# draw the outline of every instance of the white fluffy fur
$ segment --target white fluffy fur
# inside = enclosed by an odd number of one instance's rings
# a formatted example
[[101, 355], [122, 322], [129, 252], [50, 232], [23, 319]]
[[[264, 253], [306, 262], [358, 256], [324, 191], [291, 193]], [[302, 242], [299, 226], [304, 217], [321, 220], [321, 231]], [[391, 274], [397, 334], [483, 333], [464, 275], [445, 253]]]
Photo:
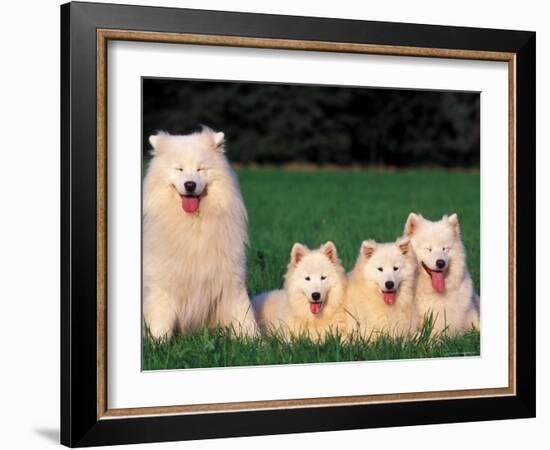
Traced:
[[[422, 319], [431, 312], [435, 319], [434, 331], [440, 332], [446, 329], [448, 334], [455, 335], [469, 329], [473, 326], [479, 329], [479, 299], [474, 290], [473, 283], [467, 268], [465, 248], [461, 239], [458, 218], [455, 213], [449, 217], [444, 215], [441, 220], [434, 222], [424, 219], [421, 215], [411, 213], [407, 220], [404, 233], [410, 239], [417, 257], [419, 274], [417, 284], [415, 298], [419, 315]], [[438, 258], [444, 260], [446, 264], [444, 272], [445, 284], [445, 292], [438, 293], [432, 286], [431, 277], [423, 265], [435, 270]]]
[[[410, 243], [405, 239], [400, 239], [395, 242], [381, 244], [374, 241], [363, 241], [355, 267], [349, 275], [345, 306], [349, 313], [348, 320], [349, 333], [358, 333], [363, 336], [367, 337], [381, 333], [385, 333], [395, 336], [403, 335], [415, 331], [417, 326], [417, 317], [414, 305], [414, 291], [416, 279], [416, 261]], [[390, 305], [385, 303], [383, 299], [383, 291], [388, 291], [384, 284], [389, 281], [393, 282], [396, 290], [394, 303]]]
[[[327, 333], [345, 332], [345, 312], [342, 305], [344, 299], [346, 282], [343, 268], [338, 258], [336, 249], [333, 243], [329, 241], [316, 250], [310, 250], [301, 244], [297, 243], [292, 247], [291, 258], [285, 277], [284, 289], [269, 292], [256, 296], [252, 300], [258, 322], [262, 328], [274, 331], [281, 331], [285, 337], [307, 335], [314, 340], [322, 340]], [[322, 304], [319, 314], [312, 314], [310, 307], [313, 292], [319, 293]]]
[[[247, 239], [246, 212], [236, 177], [224, 155], [223, 134], [205, 128], [200, 132], [188, 135], [176, 135], [158, 134], [150, 138], [153, 154], [144, 182], [143, 209], [143, 265], [144, 317], [153, 338], [169, 337], [176, 329], [183, 333], [201, 326], [233, 326], [237, 333], [253, 333], [256, 327], [245, 285], [245, 247]], [[185, 181], [194, 181], [197, 186], [196, 194], [200, 194], [200, 205], [196, 214], [183, 211], [181, 197], [185, 192]]]

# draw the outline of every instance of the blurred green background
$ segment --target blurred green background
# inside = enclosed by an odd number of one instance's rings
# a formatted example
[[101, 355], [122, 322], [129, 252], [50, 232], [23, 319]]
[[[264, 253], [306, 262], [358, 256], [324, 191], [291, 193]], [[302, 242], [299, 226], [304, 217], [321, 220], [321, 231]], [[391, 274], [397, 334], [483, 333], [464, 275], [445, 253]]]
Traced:
[[148, 136], [159, 130], [175, 133], [185, 133], [195, 130], [200, 123], [225, 132], [228, 143], [228, 154], [232, 162], [246, 164], [277, 164], [293, 162], [346, 165], [352, 164], [401, 167], [432, 166], [470, 168], [479, 166], [479, 94], [473, 93], [297, 85], [175, 80], [144, 78], [143, 83], [143, 152], [149, 151]]

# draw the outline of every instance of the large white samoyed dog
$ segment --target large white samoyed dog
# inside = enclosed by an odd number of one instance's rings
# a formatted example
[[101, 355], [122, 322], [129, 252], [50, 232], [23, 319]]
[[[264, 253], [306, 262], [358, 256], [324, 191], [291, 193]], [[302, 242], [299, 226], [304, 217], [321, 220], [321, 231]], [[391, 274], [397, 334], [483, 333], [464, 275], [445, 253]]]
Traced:
[[433, 222], [423, 218], [421, 214], [410, 213], [407, 220], [404, 231], [405, 236], [410, 239], [417, 257], [419, 274], [415, 297], [419, 316], [423, 318], [432, 313], [435, 320], [434, 331], [439, 332], [446, 330], [448, 334], [455, 335], [468, 330], [473, 326], [479, 330], [479, 298], [475, 293], [473, 283], [467, 268], [465, 248], [461, 239], [460, 227], [457, 215], [445, 216], [439, 221]]
[[366, 337], [382, 333], [394, 336], [404, 335], [416, 331], [417, 323], [417, 316], [414, 304], [414, 298], [416, 278], [416, 259], [408, 239], [401, 238], [394, 242], [386, 243], [378, 243], [372, 240], [364, 241], [361, 246], [355, 267], [349, 275], [345, 306], [349, 313], [348, 324], [350, 334], [354, 332]]
[[177, 330], [183, 333], [201, 326], [232, 326], [236, 333], [249, 334], [255, 332], [256, 325], [245, 285], [245, 247], [247, 240], [247, 216], [236, 177], [224, 154], [224, 134], [204, 127], [202, 131], [187, 135], [171, 135], [162, 133], [149, 137], [153, 156], [144, 180], [143, 203], [143, 266], [144, 318], [153, 339], [169, 337]]
[[280, 331], [287, 340], [291, 336], [308, 336], [315, 341], [324, 339], [327, 333], [344, 332], [346, 324], [345, 313], [342, 304], [344, 300], [346, 282], [344, 270], [338, 258], [336, 247], [332, 242], [328, 241], [318, 249], [312, 250], [297, 242], [293, 245], [285, 278], [284, 289], [272, 291], [256, 296], [252, 300], [258, 322], [262, 328], [272, 331]]

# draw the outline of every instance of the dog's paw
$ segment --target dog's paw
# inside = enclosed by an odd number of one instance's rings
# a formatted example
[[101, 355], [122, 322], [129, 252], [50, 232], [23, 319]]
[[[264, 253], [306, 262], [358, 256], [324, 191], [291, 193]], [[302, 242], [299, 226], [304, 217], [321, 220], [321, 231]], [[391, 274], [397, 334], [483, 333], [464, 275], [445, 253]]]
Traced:
[[169, 340], [173, 335], [173, 331], [172, 327], [162, 324], [149, 323], [149, 334], [152, 339], [156, 341]]

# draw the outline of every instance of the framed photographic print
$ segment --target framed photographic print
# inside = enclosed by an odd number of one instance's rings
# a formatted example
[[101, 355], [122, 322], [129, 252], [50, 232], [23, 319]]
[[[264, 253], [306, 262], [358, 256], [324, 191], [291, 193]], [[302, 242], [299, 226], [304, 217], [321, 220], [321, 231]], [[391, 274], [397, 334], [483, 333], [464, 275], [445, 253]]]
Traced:
[[535, 232], [535, 33], [530, 32], [70, 2], [61, 7], [62, 215], [61, 442], [70, 447], [531, 417], [535, 416], [535, 274], [533, 270]]

